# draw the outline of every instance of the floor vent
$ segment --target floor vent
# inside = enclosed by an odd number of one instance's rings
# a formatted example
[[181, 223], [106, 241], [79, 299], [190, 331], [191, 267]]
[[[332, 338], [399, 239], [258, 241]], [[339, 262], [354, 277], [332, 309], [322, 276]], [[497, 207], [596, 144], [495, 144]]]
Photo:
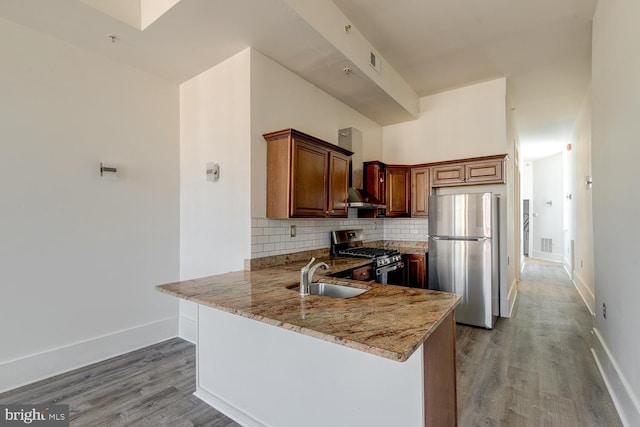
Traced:
[[551, 253], [553, 252], [553, 243], [551, 238], [541, 238], [541, 250], [542, 252]]

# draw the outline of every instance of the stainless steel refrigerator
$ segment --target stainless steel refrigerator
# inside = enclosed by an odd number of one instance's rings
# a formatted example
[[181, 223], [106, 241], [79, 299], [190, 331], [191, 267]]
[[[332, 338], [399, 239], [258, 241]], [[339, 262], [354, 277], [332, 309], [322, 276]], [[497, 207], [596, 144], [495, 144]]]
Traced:
[[499, 218], [499, 197], [491, 193], [435, 195], [429, 197], [429, 212], [428, 285], [430, 289], [456, 293], [462, 295], [462, 300], [456, 309], [455, 316], [458, 323], [482, 327], [492, 329], [499, 314]]

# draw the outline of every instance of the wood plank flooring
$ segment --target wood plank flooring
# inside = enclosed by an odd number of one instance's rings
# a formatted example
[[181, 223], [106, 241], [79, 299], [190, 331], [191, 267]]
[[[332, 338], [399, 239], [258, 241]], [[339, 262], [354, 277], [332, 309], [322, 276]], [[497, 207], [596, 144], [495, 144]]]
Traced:
[[493, 331], [457, 325], [457, 341], [458, 414], [460, 426], [622, 426], [619, 418], [590, 350], [592, 318], [564, 269], [561, 265], [542, 261], [528, 260], [518, 285], [518, 297], [512, 319], [499, 319]]
[[70, 404], [70, 426], [174, 426], [178, 427], [199, 426], [213, 426], [218, 427], [237, 426], [239, 425], [192, 395], [195, 390], [195, 346], [183, 340], [176, 338], [120, 356], [10, 391], [0, 395], [0, 403], [5, 404], [17, 403], [30, 404], [49, 403]]
[[[620, 421], [589, 349], [591, 340], [591, 316], [560, 265], [529, 260], [523, 273], [514, 315], [511, 319], [500, 319], [493, 331], [457, 325], [458, 422], [461, 426], [621, 426]], [[235, 426], [239, 425], [191, 395], [195, 389], [195, 346], [179, 339], [173, 339], [143, 349], [1, 394], [0, 403], [62, 403], [71, 405], [71, 426]]]

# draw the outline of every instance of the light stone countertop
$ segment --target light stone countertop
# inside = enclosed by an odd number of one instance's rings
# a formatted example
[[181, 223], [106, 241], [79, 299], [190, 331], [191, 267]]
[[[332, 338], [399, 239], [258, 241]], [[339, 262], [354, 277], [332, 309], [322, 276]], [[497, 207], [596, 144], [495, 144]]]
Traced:
[[156, 286], [157, 290], [170, 295], [320, 339], [401, 362], [407, 360], [411, 355], [455, 308], [461, 297], [455, 294], [327, 277], [322, 276], [351, 268], [367, 265], [370, 261], [356, 258], [326, 258], [316, 260], [325, 261], [331, 268], [327, 271], [317, 269], [315, 281], [322, 277], [323, 281], [347, 284], [357, 287], [372, 287], [368, 291], [356, 297], [343, 299], [312, 295], [300, 297], [298, 292], [287, 288], [299, 285], [300, 268], [307, 263], [303, 261], [258, 270], [234, 272]]

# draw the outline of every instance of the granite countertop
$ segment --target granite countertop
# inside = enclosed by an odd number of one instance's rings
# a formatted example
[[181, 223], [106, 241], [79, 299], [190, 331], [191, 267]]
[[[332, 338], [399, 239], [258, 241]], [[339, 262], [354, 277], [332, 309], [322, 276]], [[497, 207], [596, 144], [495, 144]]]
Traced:
[[370, 242], [365, 245], [370, 245], [379, 247], [390, 248], [399, 250], [401, 254], [423, 254], [428, 253], [428, 241], [403, 241], [383, 240], [381, 241]]
[[[299, 284], [299, 272], [308, 260], [258, 270], [234, 272], [156, 286], [159, 291], [167, 294], [300, 333], [397, 361], [405, 361], [422, 344], [459, 302], [460, 296], [448, 293], [328, 277], [324, 276], [322, 281], [347, 284], [357, 287], [370, 287], [370, 290], [356, 297], [343, 299], [311, 295], [301, 298], [297, 292], [288, 288]], [[325, 261], [331, 267], [329, 271], [318, 269], [315, 276], [316, 281], [324, 275], [369, 264], [368, 260], [353, 258], [333, 258], [327, 257], [316, 261]]]

